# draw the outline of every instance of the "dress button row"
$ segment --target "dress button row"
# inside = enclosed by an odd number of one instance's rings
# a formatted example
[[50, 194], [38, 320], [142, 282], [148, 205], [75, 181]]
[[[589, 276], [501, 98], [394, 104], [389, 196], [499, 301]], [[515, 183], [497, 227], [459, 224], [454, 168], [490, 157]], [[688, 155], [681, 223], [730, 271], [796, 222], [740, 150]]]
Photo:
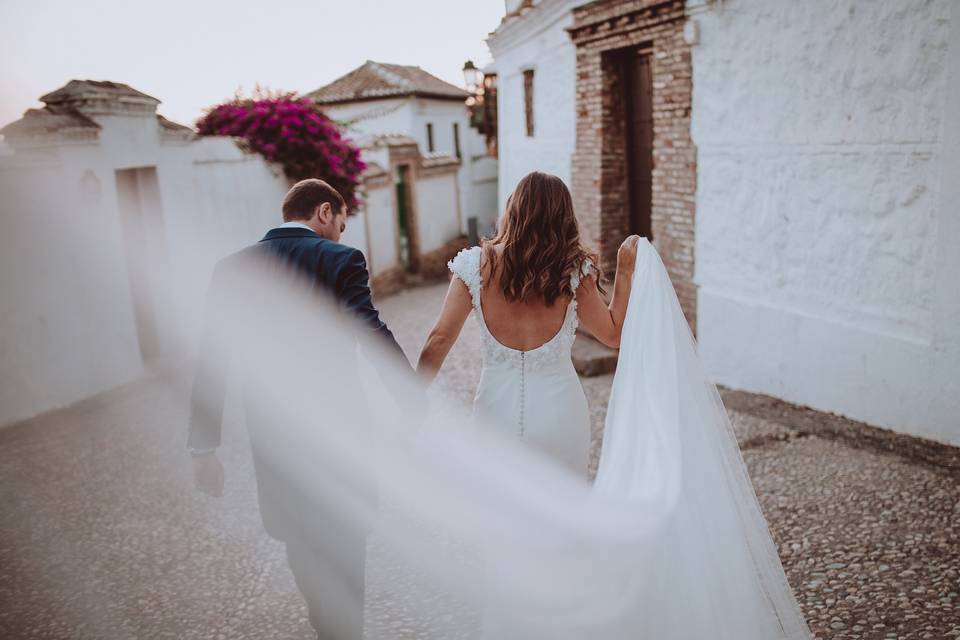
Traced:
[[521, 351], [520, 354], [521, 367], [520, 372], [520, 403], [519, 426], [519, 434], [522, 439], [525, 434], [524, 414], [525, 404], [525, 352]]

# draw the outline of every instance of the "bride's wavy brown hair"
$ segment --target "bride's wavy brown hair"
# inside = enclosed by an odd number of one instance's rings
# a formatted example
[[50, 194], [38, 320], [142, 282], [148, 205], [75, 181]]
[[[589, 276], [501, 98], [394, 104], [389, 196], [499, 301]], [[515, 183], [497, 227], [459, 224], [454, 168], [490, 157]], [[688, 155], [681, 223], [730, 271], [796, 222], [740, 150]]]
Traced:
[[[569, 190], [560, 178], [540, 172], [533, 172], [522, 178], [507, 201], [506, 208], [496, 236], [483, 242], [483, 250], [487, 257], [488, 274], [496, 274], [498, 262], [501, 264], [500, 283], [504, 297], [510, 302], [542, 301], [550, 307], [562, 296], [573, 296], [570, 279], [574, 271], [587, 257], [593, 262], [598, 290], [605, 293], [601, 285], [600, 262], [596, 254], [588, 251], [581, 245], [578, 225]], [[499, 257], [494, 248], [497, 244], [504, 247]]]

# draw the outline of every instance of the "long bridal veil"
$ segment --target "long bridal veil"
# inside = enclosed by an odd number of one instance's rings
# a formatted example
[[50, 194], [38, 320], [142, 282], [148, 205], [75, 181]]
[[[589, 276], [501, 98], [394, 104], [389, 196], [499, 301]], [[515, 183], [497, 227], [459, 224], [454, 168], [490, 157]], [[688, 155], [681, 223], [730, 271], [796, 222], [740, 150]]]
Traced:
[[[811, 637], [785, 576], [722, 403], [699, 362], [692, 337], [663, 264], [654, 248], [644, 240], [639, 246], [631, 296], [607, 414], [601, 458], [593, 487], [518, 443], [468, 419], [461, 407], [435, 395], [428, 403], [420, 384], [378, 346], [365, 343], [358, 359], [353, 328], [326, 303], [301, 295], [298, 283], [259, 267], [236, 277], [233, 296], [219, 298], [220, 316], [203, 342], [207, 351], [229, 356], [245, 375], [245, 404], [268, 428], [250, 428], [261, 468], [283, 479], [300, 503], [317, 505], [303, 513], [302, 526], [314, 536], [352, 529], [357, 536], [374, 529], [368, 563], [368, 614], [402, 617], [400, 628], [421, 630], [406, 637], [476, 637], [465, 625], [497, 629], [495, 638], [708, 638], [735, 640], [799, 640]], [[443, 620], [459, 631], [438, 630]], [[456, 608], [473, 614], [451, 615]]]
[[691, 638], [695, 637], [756, 639], [807, 638], [811, 636], [790, 588], [723, 405], [696, 352], [695, 344], [662, 261], [650, 242], [640, 241], [631, 294], [605, 425], [603, 449], [595, 485], [596, 492], [640, 501], [638, 510], [664, 519], [664, 525], [654, 535], [636, 541], [647, 561], [630, 583], [636, 609], [631, 614], [629, 633], [652, 638]]
[[[300, 536], [370, 536], [367, 567], [367, 638], [478, 638], [483, 627], [504, 630], [495, 637], [537, 639], [707, 638], [733, 640], [799, 640], [811, 637], [791, 592], [721, 402], [697, 358], [695, 345], [663, 265], [651, 244], [641, 242], [607, 418], [598, 475], [593, 486], [514, 440], [470, 419], [465, 408], [433, 389], [429, 392], [381, 345], [373, 343], [328, 300], [305, 292], [304, 283], [276, 268], [250, 264], [235, 268], [210, 299], [205, 332], [199, 342], [204, 367], [233, 372], [226, 413], [236, 420], [225, 431], [225, 448], [238, 440], [237, 425], [245, 414], [258, 482], [285, 487], [286, 494], [273, 492], [261, 511], [288, 503], [297, 513]], [[190, 264], [160, 272], [175, 293], [203, 266]], [[197, 332], [172, 326], [162, 327], [181, 350], [195, 351]], [[159, 463], [158, 468], [181, 469], [186, 454], [180, 443]], [[216, 414], [224, 410], [222, 394], [201, 395], [194, 400]], [[198, 503], [194, 493], [183, 498], [216, 514], [222, 507], [214, 500]], [[179, 381], [178, 377], [171, 403], [186, 404]], [[173, 440], [185, 442], [185, 425], [170, 432]], [[228, 482], [237, 482], [237, 466], [227, 469]], [[232, 545], [231, 531], [212, 533]], [[181, 304], [181, 317], [195, 311]]]

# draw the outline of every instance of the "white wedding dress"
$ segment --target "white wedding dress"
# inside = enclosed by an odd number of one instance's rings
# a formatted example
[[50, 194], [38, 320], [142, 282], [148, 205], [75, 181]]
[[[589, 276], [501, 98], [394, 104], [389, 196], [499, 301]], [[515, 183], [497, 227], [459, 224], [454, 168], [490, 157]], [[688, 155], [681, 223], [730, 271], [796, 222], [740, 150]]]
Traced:
[[[261, 451], [297, 493], [336, 505], [344, 520], [337, 525], [365, 536], [370, 517], [377, 515], [375, 554], [368, 556], [368, 585], [387, 585], [375, 574], [382, 569], [399, 576], [387, 593], [369, 598], [368, 613], [387, 610], [384, 603], [400, 601], [385, 619], [383, 638], [476, 638], [477, 617], [485, 640], [622, 640], [626, 638], [740, 640], [809, 640], [810, 633], [788, 582], [723, 404], [702, 364], [665, 267], [653, 246], [643, 240], [639, 246], [606, 417], [597, 475], [592, 485], [585, 478], [590, 426], [583, 390], [570, 362], [576, 321], [576, 300], [570, 301], [561, 331], [540, 348], [521, 352], [497, 343], [484, 324], [480, 300], [479, 248], [460, 253], [449, 266], [468, 285], [483, 337], [483, 371], [475, 403], [476, 420], [463, 420], [456, 406], [439, 401], [420, 408], [397, 400], [422, 397], [419, 382], [392, 353], [368, 344], [369, 375], [343, 376], [343, 363], [357, 358], [357, 333], [333, 304], [325, 307], [295, 288], [256, 271], [242, 274], [238, 291], [222, 304], [229, 321], [211, 339], [219, 353], [228, 353], [251, 382], [246, 389], [273, 419]], [[355, 498], [344, 486], [378, 486], [379, 503]], [[414, 634], [443, 625], [454, 632]]]
[[[789, 585], [720, 398], [696, 355], [696, 346], [664, 266], [653, 246], [644, 239], [639, 245], [618, 364], [607, 409], [603, 447], [597, 475], [582, 521], [559, 523], [541, 540], [507, 558], [503, 548], [487, 559], [482, 624], [484, 640], [551, 638], [710, 638], [728, 640], [807, 640], [811, 636]], [[572, 364], [571, 350], [577, 325], [575, 296], [569, 304], [561, 331], [540, 348], [525, 352], [507, 348], [494, 338], [485, 324], [481, 304], [480, 247], [463, 250], [448, 266], [468, 286], [482, 334], [483, 367], [474, 407], [487, 426], [522, 438], [578, 474], [585, 475], [589, 446], [589, 419], [584, 392]], [[532, 574], [539, 581], [538, 592], [523, 589], [522, 580]], [[571, 280], [575, 293], [581, 276], [576, 272]], [[514, 511], [517, 522], [528, 516]]]
[[[482, 352], [482, 371], [474, 402], [474, 414], [506, 435], [515, 436], [575, 473], [586, 478], [590, 444], [590, 420], [586, 397], [572, 362], [571, 352], [578, 324], [576, 296], [568, 302], [561, 328], [550, 340], [536, 348], [524, 351], [505, 346], [493, 336], [485, 322], [481, 302], [482, 277], [480, 268], [481, 246], [461, 250], [448, 265], [452, 273], [464, 282], [471, 295], [475, 318], [481, 330]], [[576, 292], [581, 279], [591, 273], [592, 265], [587, 260], [571, 277], [572, 291]]]

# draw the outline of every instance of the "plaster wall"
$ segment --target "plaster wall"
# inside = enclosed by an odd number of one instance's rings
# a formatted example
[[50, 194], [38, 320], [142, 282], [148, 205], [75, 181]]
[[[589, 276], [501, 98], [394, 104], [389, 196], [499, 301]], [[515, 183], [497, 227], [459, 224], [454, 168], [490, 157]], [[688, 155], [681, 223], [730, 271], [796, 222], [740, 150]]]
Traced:
[[369, 135], [388, 133], [396, 133], [410, 135], [413, 115], [410, 98], [387, 99], [366, 101], [322, 106], [324, 113], [332, 119], [344, 124], [347, 137], [357, 141]]
[[372, 276], [380, 274], [398, 265], [399, 261], [399, 249], [397, 235], [397, 222], [394, 216], [393, 203], [393, 190], [392, 184], [381, 188], [369, 189], [366, 199], [367, 204], [366, 213], [368, 217], [369, 239], [368, 267]]
[[461, 226], [457, 209], [457, 184], [453, 178], [455, 174], [442, 174], [434, 176], [420, 177], [416, 183], [416, 210], [421, 252], [426, 253], [442, 247], [445, 243], [459, 235]]
[[498, 200], [498, 162], [496, 158], [486, 155], [485, 144], [481, 154], [472, 156], [472, 162], [467, 166], [466, 170], [469, 174], [467, 197], [462, 211], [464, 223], [464, 232], [466, 232], [467, 218], [476, 217], [478, 221], [478, 231], [480, 236], [488, 236], [493, 235], [500, 212]]
[[[571, 178], [571, 160], [576, 142], [575, 97], [576, 63], [575, 48], [565, 29], [573, 23], [570, 9], [577, 2], [545, 0], [521, 18], [500, 28], [488, 41], [497, 75], [498, 142], [499, 182], [497, 211], [502, 213], [507, 198], [521, 178], [531, 171], [538, 170], [557, 175], [569, 186]], [[534, 136], [526, 136], [523, 90], [523, 71], [533, 69]]]
[[476, 152], [478, 133], [469, 126], [468, 113], [464, 104], [459, 102], [430, 100], [416, 100], [414, 108], [413, 128], [410, 135], [416, 139], [422, 153], [428, 153], [427, 124], [433, 125], [434, 152], [456, 157], [456, 146], [454, 142], [454, 123], [458, 126], [461, 166], [456, 175], [463, 221], [459, 230], [447, 240], [467, 231], [466, 222], [469, 217], [476, 217], [482, 231], [491, 228], [497, 217], [495, 201], [496, 183], [485, 170], [491, 161], [495, 164], [496, 160]]
[[960, 230], [957, 225], [958, 127], [960, 123], [958, 9], [945, 0], [905, 3], [822, 2], [804, 3], [732, 0], [693, 15], [701, 40], [693, 49], [693, 137], [697, 148], [696, 271], [699, 346], [704, 359], [718, 383], [758, 392], [925, 437], [960, 444], [960, 289], [956, 284]]
[[[269, 166], [259, 155], [243, 153], [229, 138], [203, 138], [191, 143], [192, 161], [183, 165], [178, 172], [163, 172], [161, 182], [164, 193], [177, 194], [182, 199], [181, 208], [167, 216], [171, 266], [182, 269], [198, 266], [208, 274], [218, 259], [241, 247], [257, 242], [269, 229], [282, 224], [281, 202], [290, 185], [278, 166]], [[183, 295], [190, 295], [186, 308], [195, 310], [206, 291], [207, 281], [188, 272], [177, 273]], [[181, 155], [186, 151], [182, 148], [169, 153]]]
[[[333, 119], [343, 121], [360, 118], [348, 126], [348, 134], [359, 140], [375, 134], [403, 134], [416, 140], [421, 154], [429, 154], [427, 123], [431, 124], [433, 131], [433, 152], [456, 157], [456, 145], [454, 141], [454, 123], [458, 124], [461, 155], [461, 167], [457, 174], [460, 207], [463, 214], [463, 226], [455, 235], [466, 232], [466, 218], [476, 216], [482, 231], [491, 229], [497, 217], [496, 198], [496, 160], [485, 155], [485, 144], [477, 132], [469, 126], [467, 109], [462, 102], [416, 98], [399, 98], [350, 103], [325, 107], [324, 112]], [[376, 161], [373, 157], [365, 154], [365, 160]]]
[[[42, 162], [0, 169], [0, 260], [0, 315], [3, 327], [0, 337], [0, 425], [31, 417], [41, 411], [67, 404], [140, 376], [143, 370], [136, 334], [116, 207], [108, 201], [104, 207], [81, 191], [81, 180], [85, 170], [54, 156]], [[100, 188], [110, 189], [113, 178], [109, 175]]]
[[[140, 377], [145, 370], [135, 316], [132, 280], [140, 283], [148, 293], [156, 319], [160, 357], [168, 355], [196, 328], [213, 264], [222, 257], [255, 241], [280, 222], [280, 202], [288, 186], [284, 178], [258, 156], [243, 154], [229, 138], [206, 138], [194, 141], [164, 137], [153, 116], [95, 116], [102, 128], [98, 140], [59, 142], [42, 148], [18, 151], [0, 159], [0, 288], [0, 315], [3, 319], [0, 347], [0, 425], [12, 423], [76, 401]], [[136, 276], [125, 235], [117, 171], [139, 169], [152, 179], [157, 193], [140, 193], [144, 204], [152, 208], [142, 245], [144, 273]]]

